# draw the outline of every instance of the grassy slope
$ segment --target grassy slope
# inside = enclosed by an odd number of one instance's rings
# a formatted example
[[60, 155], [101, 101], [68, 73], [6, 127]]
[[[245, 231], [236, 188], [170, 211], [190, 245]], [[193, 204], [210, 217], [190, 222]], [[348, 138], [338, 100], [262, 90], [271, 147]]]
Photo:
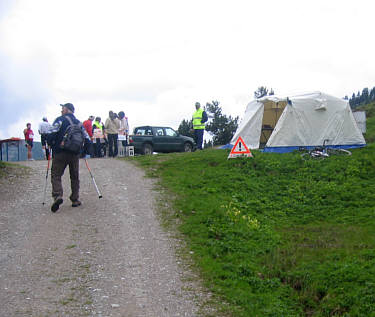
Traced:
[[228, 152], [219, 150], [206, 151], [188, 154], [175, 154], [138, 158], [142, 165], [152, 167], [152, 172], [162, 178], [162, 183], [179, 197], [175, 202], [175, 210], [182, 211], [173, 215], [182, 219], [181, 230], [187, 237], [207, 285], [215, 292], [221, 295], [231, 304], [230, 309], [235, 316], [299, 316], [308, 315], [321, 316], [342, 315], [349, 312], [351, 316], [375, 316], [375, 225], [374, 212], [375, 190], [375, 146], [371, 145], [363, 149], [354, 150], [352, 157], [332, 157], [323, 161], [302, 161], [298, 153], [284, 154], [265, 154], [256, 152], [254, 159], [241, 159], [227, 160]]
[[[158, 176], [164, 186], [174, 193], [174, 213], [170, 216], [181, 220], [180, 230], [185, 234], [206, 285], [216, 294], [222, 296], [229, 305], [222, 308], [234, 316], [375, 316], [375, 144], [371, 144], [365, 148], [354, 150], [352, 157], [331, 157], [323, 161], [302, 161], [298, 153], [282, 154], [266, 154], [255, 152], [255, 159], [227, 159], [228, 152], [219, 150], [182, 154], [162, 155], [136, 158], [142, 165], [149, 169], [150, 175]], [[366, 110], [368, 115], [366, 141], [375, 140], [375, 105], [368, 105]]]
[[3, 179], [7, 179], [5, 178], [19, 176], [27, 172], [27, 168], [13, 163], [11, 163], [0, 161], [0, 180]]

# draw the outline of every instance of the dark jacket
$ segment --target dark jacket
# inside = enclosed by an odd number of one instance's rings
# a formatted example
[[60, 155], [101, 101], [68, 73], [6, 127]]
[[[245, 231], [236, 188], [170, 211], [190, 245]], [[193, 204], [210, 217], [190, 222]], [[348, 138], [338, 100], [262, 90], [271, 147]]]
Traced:
[[[69, 116], [74, 124], [79, 124], [80, 122], [72, 113], [68, 113], [57, 118], [55, 120], [53, 123], [51, 130], [48, 132], [50, 132], [47, 137], [47, 141], [50, 146], [55, 154], [65, 151], [59, 147], [63, 139], [63, 137], [67, 128], [70, 124], [68, 120], [67, 121], [66, 116]], [[82, 124], [82, 128], [87, 139], [89, 137], [85, 129]]]
[[208, 121], [208, 116], [206, 112], [207, 111], [203, 111], [202, 115], [202, 119], [201, 122], [204, 123]]

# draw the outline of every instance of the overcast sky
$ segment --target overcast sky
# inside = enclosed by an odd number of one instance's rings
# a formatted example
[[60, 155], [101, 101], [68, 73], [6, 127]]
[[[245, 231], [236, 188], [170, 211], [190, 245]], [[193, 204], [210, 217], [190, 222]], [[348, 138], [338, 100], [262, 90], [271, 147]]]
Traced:
[[47, 116], [50, 122], [60, 114], [60, 103], [72, 102], [76, 108], [76, 116], [83, 121], [90, 115], [100, 116], [105, 120], [110, 109], [116, 112], [123, 110], [129, 118], [131, 129], [138, 125], [166, 125], [177, 129], [182, 119], [189, 119], [194, 111], [194, 102], [199, 101], [203, 104], [212, 100], [219, 100], [224, 114], [241, 117], [248, 102], [252, 101], [254, 91], [260, 86], [272, 87], [276, 94], [284, 96], [319, 90], [337, 97], [343, 97], [366, 87], [375, 87], [375, 67], [373, 14], [375, 10], [375, 1], [319, 0], [308, 1], [294, 0], [230, 1], [128, 0], [0, 0], [0, 138], [21, 137], [26, 123], [31, 122], [35, 134], [42, 116]]

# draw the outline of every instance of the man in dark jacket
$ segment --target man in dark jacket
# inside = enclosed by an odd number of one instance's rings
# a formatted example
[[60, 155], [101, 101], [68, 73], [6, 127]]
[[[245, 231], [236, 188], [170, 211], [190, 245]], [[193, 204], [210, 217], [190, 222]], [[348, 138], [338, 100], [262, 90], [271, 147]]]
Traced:
[[85, 129], [78, 119], [77, 120], [73, 114], [75, 110], [73, 104], [69, 103], [61, 105], [62, 109], [61, 111], [62, 115], [55, 119], [47, 138], [48, 142], [52, 149], [53, 156], [51, 172], [52, 194], [54, 201], [51, 207], [51, 212], [56, 212], [61, 204], [63, 203], [63, 190], [61, 178], [64, 173], [66, 166], [69, 165], [69, 169], [71, 182], [71, 192], [70, 199], [72, 202], [72, 207], [77, 207], [81, 205], [79, 198], [79, 158], [80, 154], [73, 153], [62, 148], [62, 141], [69, 125], [74, 124], [80, 124], [82, 129], [83, 134], [87, 140], [86, 141], [90, 142], [90, 138]]

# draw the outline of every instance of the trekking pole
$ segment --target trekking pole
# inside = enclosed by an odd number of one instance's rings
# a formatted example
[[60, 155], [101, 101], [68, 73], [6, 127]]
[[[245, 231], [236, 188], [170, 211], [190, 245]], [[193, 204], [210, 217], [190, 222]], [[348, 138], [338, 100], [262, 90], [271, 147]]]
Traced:
[[48, 162], [47, 167], [46, 177], [44, 189], [44, 194], [43, 201], [42, 205], [45, 205], [46, 191], [48, 176], [49, 168], [50, 164], [51, 150], [49, 146]]
[[84, 157], [85, 163], [90, 174], [95, 188], [98, 194], [99, 198], [99, 199], [103, 197], [102, 196], [97, 186], [96, 182], [87, 162], [87, 159], [85, 158]]

